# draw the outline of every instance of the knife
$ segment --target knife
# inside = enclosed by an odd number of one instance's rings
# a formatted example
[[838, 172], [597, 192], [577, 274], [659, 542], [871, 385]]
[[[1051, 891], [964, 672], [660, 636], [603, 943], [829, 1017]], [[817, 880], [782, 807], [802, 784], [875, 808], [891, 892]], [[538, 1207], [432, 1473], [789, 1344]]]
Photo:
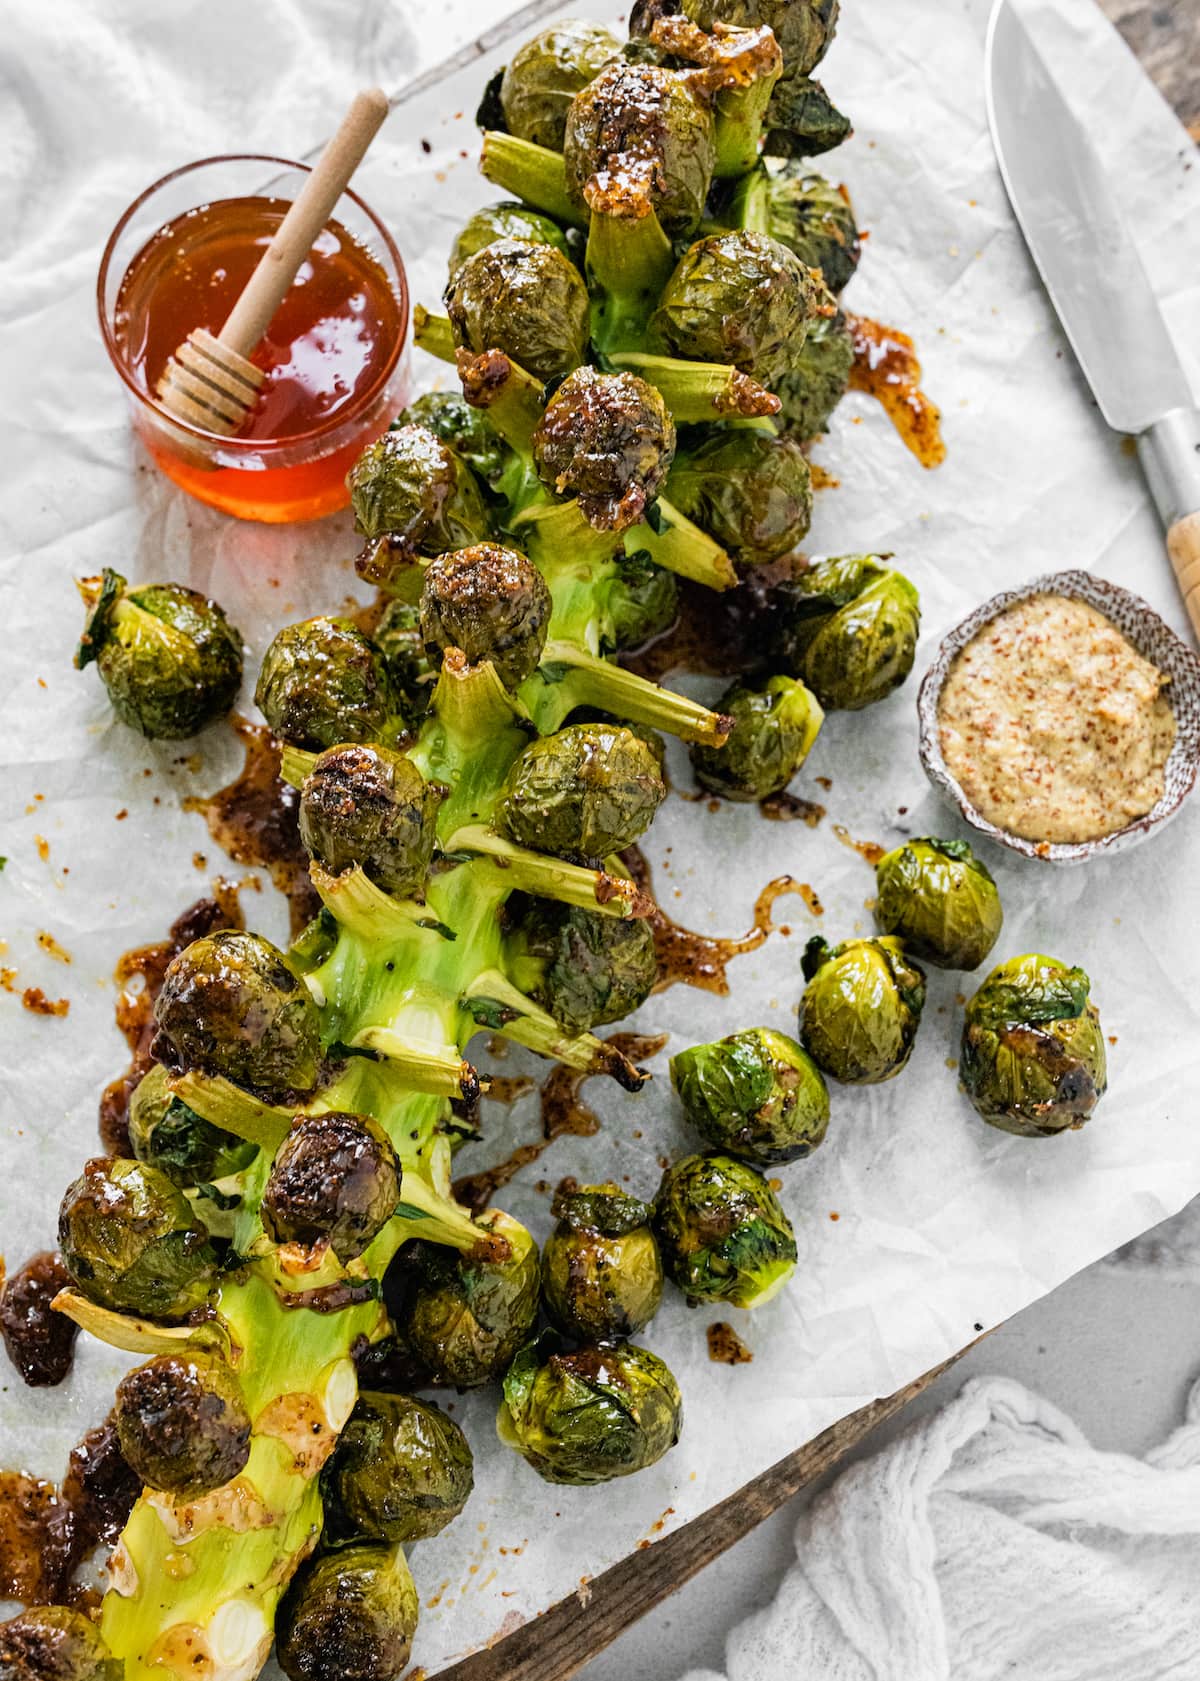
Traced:
[[[1081, 368], [1110, 427], [1134, 438], [1150, 491], [1167, 532], [1167, 548], [1193, 630], [1200, 640], [1200, 413], [1134, 243], [1112, 197], [1102, 165], [1037, 48], [1013, 0], [996, 0], [988, 31], [986, 78], [988, 115], [1000, 171], [1018, 223]], [[1107, 51], [1125, 53], [1114, 30]]]

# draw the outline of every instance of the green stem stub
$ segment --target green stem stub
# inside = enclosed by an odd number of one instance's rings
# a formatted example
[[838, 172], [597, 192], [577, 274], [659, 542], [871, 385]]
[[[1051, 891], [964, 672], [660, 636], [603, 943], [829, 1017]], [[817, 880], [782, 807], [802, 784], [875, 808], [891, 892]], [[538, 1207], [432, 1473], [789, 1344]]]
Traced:
[[589, 227], [586, 261], [587, 276], [593, 299], [593, 342], [602, 357], [644, 344], [647, 325], [675, 266], [674, 252], [653, 209], [641, 217], [619, 217], [603, 211], [593, 211]]
[[635, 351], [624, 350], [609, 355], [608, 360], [613, 368], [630, 370], [657, 387], [677, 422], [688, 424], [777, 415], [781, 409], [781, 400], [756, 381], [734, 367], [719, 363], [696, 362]]
[[77, 581], [77, 587], [89, 610], [87, 620], [74, 659], [75, 668], [82, 670], [96, 659], [111, 615], [126, 585], [125, 577], [110, 568], [105, 568], [99, 580], [92, 578]]
[[504, 133], [488, 130], [483, 137], [480, 170], [486, 178], [531, 206], [568, 225], [587, 227], [587, 211], [575, 202], [568, 191], [564, 159], [561, 154]]
[[418, 348], [443, 361], [453, 364], [457, 353], [457, 346], [449, 317], [432, 314], [419, 304], [414, 307], [413, 316], [414, 342]]

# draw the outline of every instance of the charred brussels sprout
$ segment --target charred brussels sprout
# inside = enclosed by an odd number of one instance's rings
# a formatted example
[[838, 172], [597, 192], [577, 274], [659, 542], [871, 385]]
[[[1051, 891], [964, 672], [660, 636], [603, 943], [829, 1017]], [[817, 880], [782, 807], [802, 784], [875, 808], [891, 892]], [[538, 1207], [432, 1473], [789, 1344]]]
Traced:
[[781, 651], [791, 671], [808, 685], [827, 709], [860, 709], [886, 697], [907, 678], [913, 666], [920, 625], [920, 605], [916, 589], [901, 573], [888, 569], [874, 556], [856, 556], [821, 561], [781, 587], [778, 595]]
[[408, 555], [433, 555], [472, 544], [490, 535], [490, 522], [478, 487], [467, 465], [446, 442], [423, 424], [407, 424], [388, 430], [362, 453], [347, 477], [357, 530], [369, 539], [388, 537]]
[[883, 933], [897, 936], [914, 956], [942, 968], [973, 970], [989, 955], [1004, 921], [999, 895], [990, 872], [965, 841], [947, 841], [929, 837], [910, 841], [886, 855], [877, 865], [876, 923]]
[[906, 1065], [915, 1041], [925, 997], [925, 977], [920, 968], [906, 957], [901, 941], [890, 937], [851, 940], [832, 947], [816, 936], [807, 945], [802, 968], [808, 984], [800, 1004], [801, 1038], [807, 1051], [826, 1074], [846, 1084], [873, 1084], [892, 1078]]
[[336, 875], [356, 866], [385, 891], [403, 899], [419, 893], [427, 876], [435, 838], [436, 794], [409, 758], [386, 749], [359, 744], [330, 748], [317, 759], [303, 786], [299, 811], [300, 836], [305, 846], [327, 871]]
[[671, 1079], [689, 1119], [710, 1145], [761, 1167], [785, 1163], [809, 1155], [825, 1138], [829, 1117], [829, 1094], [819, 1068], [797, 1042], [785, 1035], [762, 1027], [738, 1032], [719, 1041], [690, 1048], [671, 1058]]
[[557, 1192], [551, 1209], [559, 1224], [544, 1245], [541, 1272], [542, 1299], [548, 1318], [561, 1333], [583, 1343], [605, 1342], [638, 1334], [658, 1312], [663, 1286], [662, 1263], [650, 1223], [651, 1207], [623, 1193], [615, 1183]]
[[[503, 239], [516, 239], [535, 244], [551, 245], [569, 258], [570, 253], [565, 235], [559, 225], [549, 217], [517, 201], [511, 201], [488, 206], [475, 213], [460, 232], [452, 249], [449, 264], [449, 273], [452, 278], [465, 261], [486, 247]], [[412, 405], [412, 412], [419, 411], [422, 398]], [[441, 436], [438, 427], [430, 427]]]
[[419, 1598], [403, 1553], [398, 1547], [364, 1543], [340, 1548], [302, 1566], [280, 1603], [276, 1616], [276, 1658], [290, 1681], [394, 1681], [407, 1667], [419, 1616]]
[[767, 1181], [753, 1167], [727, 1154], [709, 1153], [686, 1156], [665, 1171], [655, 1203], [655, 1227], [667, 1273], [691, 1301], [722, 1301], [746, 1309], [765, 1304], [782, 1288], [794, 1270], [797, 1251], [791, 1223]]
[[320, 1056], [320, 1026], [315, 1002], [282, 953], [262, 936], [240, 931], [221, 931], [192, 942], [169, 964], [155, 1008], [155, 1020], [171, 1054], [163, 1059], [181, 1067], [222, 1075], [237, 1084], [274, 1092], [310, 1091], [316, 1080]]
[[184, 739], [230, 712], [242, 680], [243, 642], [216, 602], [175, 583], [147, 585], [128, 591], [123, 576], [107, 568], [100, 579], [80, 584], [90, 614], [74, 661], [80, 670], [95, 660], [115, 713], [121, 721], [150, 739]]
[[363, 1253], [394, 1213], [401, 1194], [401, 1173], [395, 1152], [383, 1129], [370, 1117], [337, 1112], [298, 1116], [276, 1154], [262, 1197], [261, 1216], [265, 1232], [276, 1242], [311, 1249], [326, 1242], [343, 1265]]
[[423, 1256], [422, 1276], [412, 1300], [403, 1332], [413, 1353], [436, 1381], [466, 1388], [478, 1387], [500, 1376], [531, 1331], [537, 1312], [539, 1269], [538, 1248], [529, 1232], [510, 1216], [492, 1208], [475, 1222], [488, 1232], [509, 1240], [510, 1256], [504, 1261], [478, 1260], [428, 1245]]
[[653, 936], [648, 923], [639, 919], [620, 919], [534, 897], [522, 905], [507, 937], [507, 973], [570, 1033], [583, 1033], [625, 1017], [640, 1005], [651, 992], [657, 975]]
[[254, 697], [272, 732], [294, 747], [317, 751], [346, 742], [395, 739], [403, 731], [398, 702], [383, 656], [370, 639], [348, 620], [318, 617], [281, 629], [265, 653]]
[[778, 381], [774, 389], [782, 404], [780, 419], [790, 434], [802, 442], [815, 437], [827, 429], [829, 420], [848, 388], [855, 358], [854, 339], [845, 317], [839, 314], [814, 321], [790, 372]]
[[679, 613], [679, 592], [675, 575], [652, 561], [646, 551], [636, 551], [630, 556], [618, 557], [616, 577], [608, 599], [609, 631], [604, 652], [636, 648], [660, 635], [673, 625]]
[[802, 164], [790, 162], [773, 171], [762, 165], [738, 182], [731, 197], [727, 214], [735, 225], [765, 233], [789, 248], [807, 268], [820, 270], [830, 293], [836, 296], [845, 288], [857, 268], [861, 250], [855, 215], [847, 193], [818, 174], [808, 172]]
[[700, 239], [683, 255], [668, 283], [651, 325], [668, 350], [680, 357], [732, 365], [769, 387], [794, 368], [809, 329], [831, 305], [824, 287], [787, 247], [765, 235], [732, 230]]
[[168, 1071], [157, 1063], [140, 1080], [129, 1103], [128, 1122], [130, 1141], [136, 1159], [161, 1171], [179, 1188], [187, 1188], [241, 1172], [257, 1155], [257, 1146], [243, 1140], [203, 1119], [168, 1089]]
[[660, 762], [649, 744], [629, 728], [598, 724], [576, 724], [532, 743], [516, 761], [508, 777], [496, 817], [497, 825], [515, 842], [565, 858], [604, 858], [634, 843], [646, 831], [666, 793]]
[[574, 495], [584, 516], [598, 530], [623, 531], [639, 521], [662, 487], [676, 450], [675, 426], [661, 395], [652, 385], [630, 373], [604, 374], [587, 367], [576, 370], [564, 381], [548, 405], [533, 438], [534, 454], [540, 479], [558, 495]]
[[620, 42], [608, 28], [591, 22], [567, 19], [540, 32], [519, 47], [506, 67], [500, 85], [500, 100], [508, 133], [551, 150], [562, 150], [570, 105], [577, 94], [620, 53]]
[[977, 1113], [992, 1126], [1021, 1136], [1042, 1137], [1081, 1127], [1088, 1120], [1107, 1085], [1105, 1042], [1096, 1008], [1089, 999], [1090, 983], [1087, 973], [1039, 953], [1010, 959], [993, 970], [966, 1007], [960, 1066], [961, 1081]]
[[435, 1536], [461, 1512], [473, 1488], [473, 1459], [469, 1443], [459, 1426], [437, 1406], [405, 1395], [362, 1392], [321, 1480], [326, 1522], [326, 1539], [336, 1541], [355, 1538], [392, 1544], [406, 1543]]
[[544, 1338], [520, 1351], [505, 1377], [496, 1429], [502, 1442], [516, 1450], [545, 1481], [576, 1486], [594, 1485], [638, 1472], [657, 1462], [678, 1440], [682, 1424], [682, 1403], [678, 1385], [666, 1364], [648, 1350], [626, 1343], [567, 1351], [556, 1348], [557, 1339]]
[[251, 1423], [239, 1385], [228, 1365], [215, 1355], [185, 1352], [160, 1356], [126, 1374], [116, 1390], [115, 1422], [121, 1450], [130, 1467], [144, 1483], [181, 1501], [193, 1501], [225, 1485], [241, 1472], [249, 1459]]
[[689, 439], [675, 460], [668, 483], [669, 502], [718, 542], [738, 563], [750, 565], [776, 558], [792, 550], [806, 535], [811, 521], [813, 501], [810, 467], [797, 442], [757, 428], [737, 427], [708, 431], [693, 443]]
[[587, 288], [579, 272], [565, 255], [555, 247], [519, 239], [503, 239], [486, 246], [462, 263], [443, 294], [457, 344], [477, 354], [492, 349], [499, 350], [539, 380], [548, 380], [569, 372], [585, 361], [590, 329], [590, 312]]
[[205, 1302], [217, 1276], [217, 1257], [207, 1233], [180, 1190], [159, 1170], [132, 1160], [95, 1158], [87, 1163], [82, 1174], [68, 1187], [59, 1210], [58, 1242], [64, 1263], [78, 1288], [92, 1301], [111, 1310], [154, 1320], [179, 1320]]
[[697, 779], [703, 788], [730, 800], [741, 802], [758, 801], [784, 789], [807, 758], [823, 723], [823, 710], [804, 685], [786, 677], [772, 677], [759, 689], [737, 682], [718, 700], [717, 711], [733, 718], [733, 727], [723, 748], [694, 745], [690, 752]]
[[449, 647], [459, 648], [471, 664], [489, 659], [503, 684], [516, 689], [537, 667], [545, 644], [553, 603], [542, 573], [520, 552], [493, 544], [481, 544], [435, 559], [426, 570], [420, 605], [420, 623], [427, 648], [443, 651]]
[[421, 394], [400, 417], [401, 423], [417, 425], [432, 433], [452, 450], [490, 491], [502, 496], [511, 476], [520, 474], [523, 466], [516, 454], [491, 425], [484, 410], [471, 406], [459, 392], [440, 391]]
[[5, 1681], [121, 1681], [125, 1665], [111, 1656], [97, 1625], [80, 1611], [60, 1606], [41, 1606], [28, 1608], [0, 1626], [0, 1676]]
[[746, 27], [765, 25], [772, 29], [782, 51], [787, 72], [794, 75], [808, 75], [824, 57], [834, 37], [839, 11], [839, 0], [684, 0], [681, 8], [691, 20], [710, 32], [718, 24]]

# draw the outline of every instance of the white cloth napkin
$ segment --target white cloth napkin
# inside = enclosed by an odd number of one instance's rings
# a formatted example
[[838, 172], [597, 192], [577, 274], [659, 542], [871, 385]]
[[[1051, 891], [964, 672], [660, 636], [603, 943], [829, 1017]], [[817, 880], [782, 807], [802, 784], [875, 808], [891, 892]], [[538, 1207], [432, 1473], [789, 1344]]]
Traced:
[[[1013, 1381], [972, 1379], [955, 1401], [872, 1458], [849, 1468], [801, 1520], [796, 1532], [797, 1563], [786, 1576], [773, 1604], [736, 1627], [727, 1641], [727, 1681], [1196, 1681], [1200, 1665], [1200, 1382], [1191, 1391], [1185, 1423], [1143, 1459], [1095, 1450], [1064, 1413]], [[691, 1673], [684, 1681], [722, 1681], [707, 1671]]]

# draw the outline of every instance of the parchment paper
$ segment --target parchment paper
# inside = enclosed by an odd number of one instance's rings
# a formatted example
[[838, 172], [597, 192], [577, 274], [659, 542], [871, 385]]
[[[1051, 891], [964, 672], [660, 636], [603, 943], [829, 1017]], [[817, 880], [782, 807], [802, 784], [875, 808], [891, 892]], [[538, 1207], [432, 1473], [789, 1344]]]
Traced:
[[[95, 1101], [124, 1058], [112, 1021], [112, 963], [127, 946], [155, 938], [225, 863], [180, 799], [228, 781], [240, 757], [224, 728], [183, 750], [148, 745], [113, 723], [97, 677], [70, 669], [80, 616], [71, 576], [114, 564], [136, 579], [177, 578], [216, 594], [248, 636], [254, 663], [280, 624], [339, 604], [354, 587], [349, 519], [284, 530], [235, 523], [175, 493], [138, 454], [95, 330], [90, 291], [103, 238], [130, 196], [168, 167], [214, 149], [304, 150], [328, 130], [344, 96], [366, 79], [395, 85], [501, 13], [500, 5], [442, 4], [435, 27], [415, 4], [208, 0], [202, 5], [17, 1], [0, 40], [0, 224], [9, 230], [0, 264], [3, 407], [0, 626], [7, 774], [0, 784], [2, 962], [71, 1007], [66, 1019], [40, 1019], [0, 992], [0, 1231], [11, 1262], [51, 1242], [60, 1192], [96, 1146]], [[902, 1079], [857, 1093], [836, 1087], [829, 1141], [811, 1161], [783, 1171], [801, 1262], [790, 1289], [753, 1317], [667, 1303], [647, 1338], [679, 1375], [688, 1413], [682, 1445], [646, 1475], [596, 1491], [554, 1490], [493, 1443], [491, 1396], [455, 1404], [476, 1446], [477, 1490], [463, 1519], [412, 1557], [425, 1606], [417, 1656], [430, 1671], [565, 1594], [654, 1534], [695, 1515], [844, 1413], [910, 1379], [1200, 1191], [1198, 802], [1144, 850], [1060, 873], [987, 851], [1007, 912], [997, 957], [1042, 948], [1087, 967], [1111, 1042], [1111, 1090], [1085, 1131], [1045, 1143], [1008, 1138], [979, 1124], [955, 1085], [960, 977], [934, 974], [915, 1058]], [[926, 620], [917, 674], [943, 631], [988, 594], [1055, 566], [1085, 565], [1138, 590], [1182, 629], [1158, 530], [1134, 462], [1102, 426], [1037, 285], [995, 173], [982, 102], [983, 3], [846, 0], [842, 32], [822, 74], [858, 130], [827, 167], [850, 184], [869, 243], [849, 304], [914, 332], [944, 417], [948, 462], [924, 474], [867, 397], [849, 397], [816, 457], [841, 485], [820, 495], [810, 551], [891, 550], [921, 591]], [[710, 933], [742, 933], [760, 887], [785, 871], [814, 886], [825, 909], [819, 921], [795, 898], [776, 908], [789, 930], [732, 966], [729, 1001], [679, 987], [645, 1005], [637, 1025], [671, 1033], [671, 1048], [758, 1022], [792, 1026], [803, 940], [871, 930], [872, 871], [834, 832], [891, 845], [907, 834], [957, 831], [928, 789], [915, 757], [914, 681], [879, 708], [830, 718], [797, 787], [829, 808], [820, 828], [763, 822], [756, 810], [669, 801], [649, 846], [659, 898], [674, 917]], [[1200, 184], [1188, 140], [1130, 62], [1105, 85], [1088, 63], [1104, 22], [1089, 0], [1038, 7], [1113, 160], [1183, 352], [1198, 366]], [[389, 218], [409, 259], [414, 297], [436, 304], [449, 239], [473, 206], [495, 196], [474, 174], [472, 113], [487, 65], [394, 117], [362, 174], [363, 193]], [[563, 1139], [501, 1199], [542, 1238], [549, 1226], [541, 1178], [619, 1176], [644, 1196], [656, 1188], [659, 1157], [691, 1147], [664, 1074], [640, 1097], [588, 1088], [605, 1125], [594, 1140]], [[0, 1460], [54, 1476], [78, 1433], [102, 1414], [124, 1359], [82, 1339], [75, 1375], [58, 1392], [28, 1392], [9, 1374], [0, 1405]], [[459, 1159], [462, 1170], [485, 1165], [537, 1131], [536, 1102], [486, 1109], [487, 1141]], [[733, 1369], [708, 1362], [705, 1325], [731, 1316], [755, 1359]], [[282, 939], [286, 921], [269, 888], [246, 904], [252, 925]], [[67, 967], [36, 946], [43, 929], [72, 955]], [[685, 757], [673, 757], [676, 786], [688, 787]], [[422, 383], [444, 372], [417, 356]]]

